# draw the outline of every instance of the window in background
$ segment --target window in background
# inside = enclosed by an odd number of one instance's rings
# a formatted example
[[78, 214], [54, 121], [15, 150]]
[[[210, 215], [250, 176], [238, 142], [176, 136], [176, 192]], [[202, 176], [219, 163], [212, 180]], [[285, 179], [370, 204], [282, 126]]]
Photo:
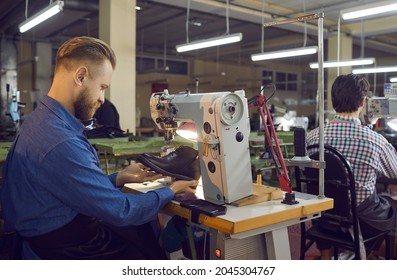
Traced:
[[297, 91], [298, 87], [297, 88], [298, 77], [297, 79], [297, 74], [289, 73], [287, 75], [287, 90], [290, 91]]
[[276, 76], [275, 80], [276, 82], [276, 86], [277, 90], [286, 90], [287, 88], [287, 84], [286, 86], [287, 80], [287, 74], [284, 72], [276, 72]]
[[273, 82], [274, 78], [273, 75], [274, 75], [273, 71], [264, 70], [263, 72], [262, 70], [262, 79], [263, 77], [262, 84], [265, 85]]
[[141, 57], [137, 57], [136, 60], [136, 70], [138, 73], [141, 72], [146, 71], [151, 69], [155, 69], [156, 62], [154, 58]]
[[180, 60], [172, 60], [168, 59], [166, 60], [158, 58], [137, 56], [136, 61], [136, 71], [139, 73], [159, 72], [172, 74], [183, 75], [188, 75], [188, 70], [189, 66], [188, 61]]
[[171, 60], [167, 59], [165, 64], [163, 59], [158, 59], [157, 62], [158, 67], [162, 67], [167, 66], [169, 67], [168, 73], [182, 75], [188, 75], [188, 63], [187, 61]]

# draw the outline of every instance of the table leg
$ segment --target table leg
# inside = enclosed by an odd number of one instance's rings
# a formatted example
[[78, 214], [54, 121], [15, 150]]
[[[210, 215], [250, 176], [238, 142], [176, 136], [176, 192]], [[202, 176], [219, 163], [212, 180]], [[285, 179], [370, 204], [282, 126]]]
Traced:
[[284, 146], [285, 150], [285, 154], [286, 158], [289, 158], [288, 150], [288, 146], [286, 145]]
[[273, 230], [265, 233], [267, 252], [268, 259], [273, 260], [291, 260], [291, 254], [287, 227], [283, 227], [283, 228]]
[[106, 150], [104, 153], [105, 159], [105, 167], [106, 175], [109, 175], [109, 164]]

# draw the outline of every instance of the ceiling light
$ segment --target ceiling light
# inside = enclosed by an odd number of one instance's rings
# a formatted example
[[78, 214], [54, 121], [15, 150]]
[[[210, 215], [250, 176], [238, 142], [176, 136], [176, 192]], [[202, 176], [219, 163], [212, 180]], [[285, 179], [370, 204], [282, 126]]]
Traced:
[[317, 53], [318, 49], [316, 46], [312, 46], [314, 47], [306, 47], [291, 49], [279, 51], [271, 52], [264, 52], [256, 54], [252, 54], [251, 57], [252, 61], [268, 60], [272, 59], [289, 57], [305, 55], [313, 54]]
[[[356, 59], [340, 61], [325, 61], [323, 64], [323, 68], [339, 67], [353, 66], [368, 65], [372, 64], [375, 62], [375, 58], [359, 58], [361, 59]], [[319, 65], [317, 62], [313, 62], [309, 64], [311, 69], [317, 69]]]
[[189, 24], [199, 27], [203, 26], [206, 21], [201, 19], [194, 18], [190, 20], [189, 19]]
[[225, 35], [217, 37], [189, 42], [189, 24], [190, 4], [190, 0], [187, 0], [187, 7], [186, 30], [186, 43], [178, 45], [176, 47], [177, 52], [185, 52], [200, 49], [217, 46], [238, 42], [242, 40], [242, 33], [238, 33], [232, 34], [229, 33], [229, 0], [226, 0], [226, 30]]
[[386, 1], [382, 2], [378, 2], [362, 6], [359, 6], [359, 8], [354, 8], [342, 10], [340, 11], [341, 16], [344, 20], [348, 20], [358, 18], [389, 12], [397, 10], [397, 3], [394, 1]]
[[242, 33], [234, 33], [236, 34], [222, 35], [224, 36], [215, 37], [207, 39], [194, 41], [189, 43], [177, 45], [176, 48], [177, 52], [183, 52], [200, 49], [216, 46], [233, 43], [238, 42], [242, 40]]
[[55, 2], [51, 4], [47, 7], [26, 20], [19, 25], [19, 30], [22, 34], [23, 33], [44, 21], [53, 16], [59, 12], [63, 10], [64, 2], [65, 1], [55, 1]]
[[397, 77], [391, 77], [390, 80], [390, 82], [395, 83], [393, 82], [397, 82]]
[[393, 72], [397, 72], [397, 66], [391, 66], [387, 67], [383, 67], [371, 68], [353, 69], [352, 72], [354, 74], [359, 74], [374, 73], [378, 73]]

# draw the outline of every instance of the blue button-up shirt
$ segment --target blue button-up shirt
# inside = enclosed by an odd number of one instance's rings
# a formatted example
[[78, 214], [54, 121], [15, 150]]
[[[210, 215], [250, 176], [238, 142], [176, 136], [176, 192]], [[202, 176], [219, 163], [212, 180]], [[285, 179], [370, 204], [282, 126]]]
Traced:
[[1, 191], [1, 204], [6, 224], [6, 230], [17, 231], [23, 236], [37, 236], [57, 229], [68, 223], [79, 213], [97, 218], [113, 225], [121, 226], [142, 224], [155, 218], [159, 210], [173, 198], [173, 192], [168, 188], [163, 188], [144, 194], [137, 195], [122, 193], [115, 185], [117, 173], [108, 176], [103, 173], [99, 166], [99, 162], [96, 152], [84, 135], [84, 127], [80, 121], [55, 100], [48, 96], [44, 96], [39, 105], [28, 117], [24, 122], [9, 152], [4, 169], [4, 179]]

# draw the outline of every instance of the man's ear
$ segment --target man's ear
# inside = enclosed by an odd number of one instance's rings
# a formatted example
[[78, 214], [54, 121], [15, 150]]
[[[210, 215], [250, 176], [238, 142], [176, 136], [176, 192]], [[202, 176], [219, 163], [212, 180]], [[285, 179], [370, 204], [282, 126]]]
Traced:
[[74, 79], [75, 83], [80, 86], [84, 85], [83, 84], [84, 78], [85, 80], [88, 76], [88, 69], [84, 66], [80, 66], [75, 72]]
[[367, 97], [366, 96], [362, 97], [362, 98], [360, 102], [360, 107], [364, 107]]

